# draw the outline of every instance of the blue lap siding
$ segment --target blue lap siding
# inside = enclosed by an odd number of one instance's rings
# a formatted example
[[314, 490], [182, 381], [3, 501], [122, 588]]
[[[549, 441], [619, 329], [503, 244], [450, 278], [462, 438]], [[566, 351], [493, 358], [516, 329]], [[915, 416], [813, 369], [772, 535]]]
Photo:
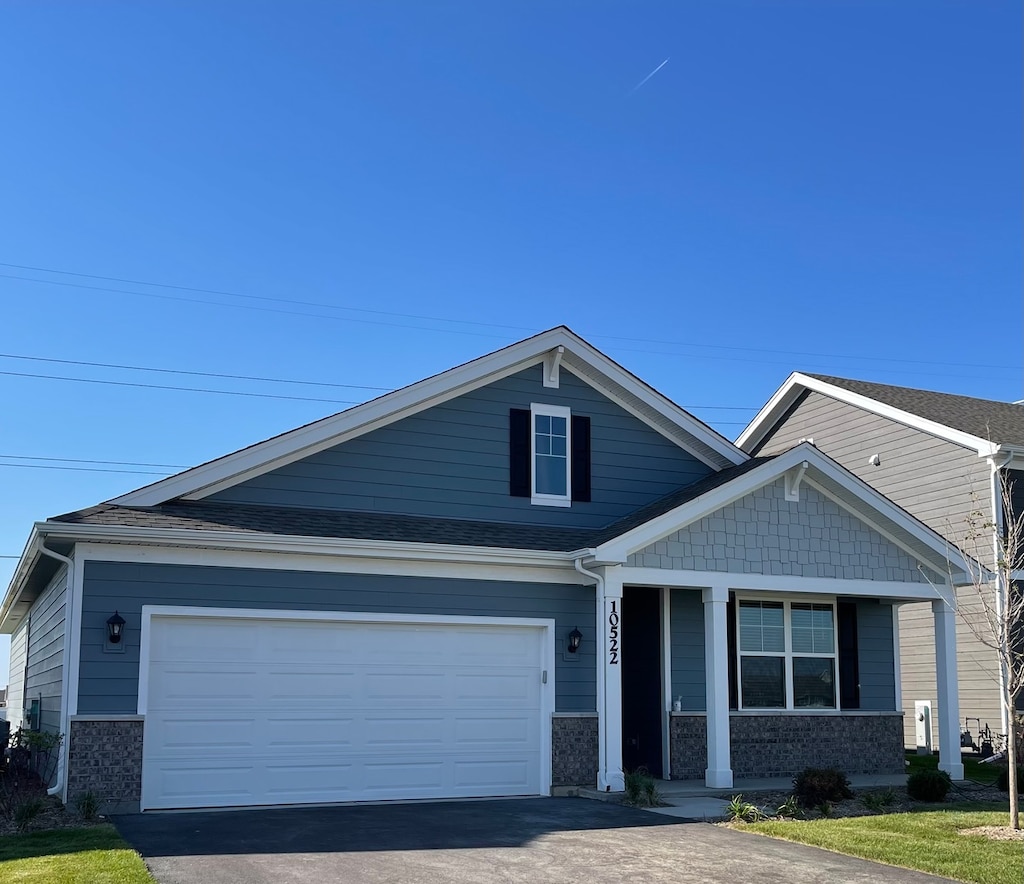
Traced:
[[[571, 585], [371, 575], [160, 564], [133, 564], [91, 561], [85, 564], [78, 710], [80, 714], [129, 714], [137, 712], [141, 610], [143, 604], [264, 609], [308, 610], [538, 618], [556, 620], [556, 712], [594, 712], [596, 708], [595, 607], [593, 587]], [[116, 608], [127, 621], [124, 653], [104, 652], [105, 621]], [[562, 653], [562, 640], [577, 625], [584, 635], [583, 645], [575, 656]]]
[[[395, 423], [212, 495], [209, 500], [260, 505], [370, 511], [489, 521], [526, 523], [588, 528], [601, 527], [673, 491], [709, 475], [710, 468], [563, 368], [559, 389], [543, 388], [541, 366], [536, 366]], [[531, 403], [564, 406], [591, 419], [591, 501], [563, 508], [532, 505], [529, 499], [509, 495], [509, 410], [530, 408]]]

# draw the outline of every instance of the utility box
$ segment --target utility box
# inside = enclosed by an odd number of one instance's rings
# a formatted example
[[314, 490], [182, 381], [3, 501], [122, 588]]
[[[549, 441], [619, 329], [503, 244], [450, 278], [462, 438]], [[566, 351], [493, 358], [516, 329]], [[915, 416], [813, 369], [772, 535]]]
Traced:
[[930, 699], [925, 701], [915, 701], [915, 727], [917, 754], [923, 755], [932, 753], [932, 707]]

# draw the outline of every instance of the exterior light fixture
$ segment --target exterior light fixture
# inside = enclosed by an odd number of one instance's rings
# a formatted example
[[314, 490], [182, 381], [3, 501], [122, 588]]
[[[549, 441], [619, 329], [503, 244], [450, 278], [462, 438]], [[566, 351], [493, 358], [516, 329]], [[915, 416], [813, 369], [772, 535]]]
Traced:
[[125, 619], [115, 610], [115, 613], [106, 620], [108, 641], [112, 644], [117, 644], [121, 642], [123, 629], [126, 623]]
[[583, 636], [581, 632], [576, 627], [568, 634], [568, 647], [567, 649], [569, 653], [575, 653], [579, 650]]

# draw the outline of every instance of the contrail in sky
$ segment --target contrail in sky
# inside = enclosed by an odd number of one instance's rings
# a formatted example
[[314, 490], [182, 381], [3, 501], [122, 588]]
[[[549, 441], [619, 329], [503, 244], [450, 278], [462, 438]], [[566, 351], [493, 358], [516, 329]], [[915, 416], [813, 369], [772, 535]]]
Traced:
[[630, 95], [634, 93], [645, 84], [659, 71], [669, 62], [669, 58], [667, 58], [662, 62], [642, 80], [631, 90]]

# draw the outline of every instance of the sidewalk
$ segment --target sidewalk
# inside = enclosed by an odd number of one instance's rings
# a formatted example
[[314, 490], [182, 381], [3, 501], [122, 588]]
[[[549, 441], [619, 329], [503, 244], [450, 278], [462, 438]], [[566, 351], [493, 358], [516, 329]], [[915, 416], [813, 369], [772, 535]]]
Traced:
[[[658, 790], [664, 802], [670, 806], [647, 808], [652, 812], [680, 819], [711, 821], [725, 818], [725, 808], [732, 797], [741, 794], [749, 798], [765, 792], [792, 792], [793, 780], [789, 777], [738, 779], [731, 788], [723, 789], [709, 788], [700, 780], [658, 780]], [[906, 785], [906, 773], [874, 775], [853, 775], [849, 778], [852, 789]], [[592, 790], [580, 790], [580, 796], [607, 801], [621, 801], [622, 793], [608, 794]]]

